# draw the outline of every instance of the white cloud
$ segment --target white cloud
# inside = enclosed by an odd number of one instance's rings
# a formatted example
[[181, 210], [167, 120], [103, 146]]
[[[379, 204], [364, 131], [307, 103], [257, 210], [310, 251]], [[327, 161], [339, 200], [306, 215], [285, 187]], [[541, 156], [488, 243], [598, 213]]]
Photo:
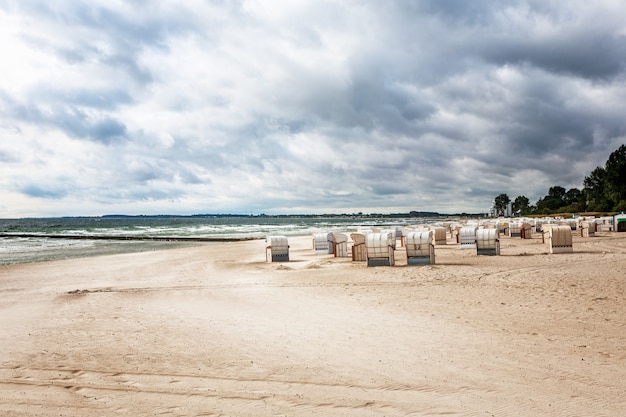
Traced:
[[486, 211], [497, 194], [526, 195], [533, 203], [553, 185], [582, 188], [582, 180], [626, 140], [626, 126], [622, 114], [626, 57], [623, 16], [626, 8], [621, 2], [571, 2], [566, 9], [558, 2], [407, 2], [244, 1], [238, 2], [50, 2], [24, 1], [0, 4], [0, 46], [4, 53], [0, 65], [0, 171], [1, 213], [2, 217], [123, 213], [263, 212], [267, 213], [431, 210], [443, 212]]

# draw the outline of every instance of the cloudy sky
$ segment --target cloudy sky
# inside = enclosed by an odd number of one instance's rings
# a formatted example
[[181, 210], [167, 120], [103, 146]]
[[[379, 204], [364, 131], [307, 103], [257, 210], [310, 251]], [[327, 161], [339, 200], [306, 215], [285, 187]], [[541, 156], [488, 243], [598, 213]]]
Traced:
[[437, 211], [443, 213], [488, 211], [498, 193], [527, 196], [533, 204], [553, 186], [582, 189], [584, 178], [626, 140], [626, 3], [620, 0], [449, 1], [445, 0], [240, 0], [130, 1], [111, 0], [0, 0], [0, 217], [52, 216], [65, 215], [237, 213], [251, 214]]

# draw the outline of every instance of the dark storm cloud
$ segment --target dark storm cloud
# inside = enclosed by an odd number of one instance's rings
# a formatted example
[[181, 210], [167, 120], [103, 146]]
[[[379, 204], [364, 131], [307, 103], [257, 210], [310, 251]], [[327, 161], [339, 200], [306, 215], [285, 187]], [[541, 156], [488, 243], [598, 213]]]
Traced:
[[105, 116], [89, 115], [81, 108], [70, 106], [66, 106], [58, 108], [46, 109], [39, 108], [38, 106], [30, 107], [13, 105], [15, 119], [58, 128], [72, 138], [81, 139], [98, 142], [104, 144], [110, 144], [122, 141], [127, 138], [127, 130], [125, 125], [121, 122], [109, 116]]
[[581, 8], [581, 2], [570, 2], [566, 5], [557, 1], [526, 1], [504, 2], [476, 1], [468, 2], [428, 0], [414, 3], [416, 14], [431, 14], [447, 24], [462, 28], [472, 28], [475, 36], [468, 38], [466, 43], [461, 44], [466, 51], [476, 51], [481, 56], [499, 65], [510, 64], [530, 64], [550, 71], [566, 73], [592, 79], [612, 77], [624, 71], [626, 47], [625, 37], [619, 16], [601, 13], [602, 7]]
[[20, 189], [21, 192], [31, 197], [50, 199], [60, 199], [67, 196], [67, 191], [63, 188], [59, 188], [58, 186], [48, 187], [38, 184], [28, 184]]
[[626, 37], [603, 34], [578, 34], [578, 33], [551, 40], [539, 39], [524, 40], [520, 39], [512, 39], [499, 42], [491, 49], [483, 51], [483, 55], [486, 59], [499, 65], [510, 64], [530, 64], [548, 71], [600, 80], [617, 76], [622, 73], [626, 64], [624, 57], [626, 53]]

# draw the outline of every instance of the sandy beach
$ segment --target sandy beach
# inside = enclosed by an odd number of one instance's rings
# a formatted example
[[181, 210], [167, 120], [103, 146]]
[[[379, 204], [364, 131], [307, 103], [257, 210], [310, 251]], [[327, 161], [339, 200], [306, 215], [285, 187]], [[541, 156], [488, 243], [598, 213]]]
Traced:
[[450, 239], [447, 246], [436, 246], [436, 265], [405, 266], [402, 247], [396, 250], [396, 267], [367, 267], [365, 263], [313, 253], [310, 236], [289, 238], [291, 262], [266, 263], [264, 241], [260, 240], [177, 249], [15, 265], [0, 266], [0, 416], [454, 416], [626, 416], [626, 233], [602, 233], [588, 238], [574, 237], [574, 253], [549, 255], [539, 233], [532, 239], [501, 237], [501, 256], [476, 256], [475, 251], [461, 249]]

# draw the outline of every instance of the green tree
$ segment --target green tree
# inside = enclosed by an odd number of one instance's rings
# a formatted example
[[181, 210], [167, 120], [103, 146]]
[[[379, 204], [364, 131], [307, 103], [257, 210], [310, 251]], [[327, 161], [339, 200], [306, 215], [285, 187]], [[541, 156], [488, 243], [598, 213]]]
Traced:
[[566, 206], [564, 199], [566, 192], [565, 188], [558, 186], [554, 186], [549, 188], [548, 195], [538, 200], [536, 205], [538, 212], [546, 214], [552, 212], [554, 212], [563, 207]]
[[550, 187], [548, 192], [548, 196], [562, 201], [564, 198], [566, 194], [566, 189], [560, 186], [552, 186], [554, 187]]
[[576, 209], [579, 211], [587, 211], [586, 199], [583, 190], [578, 190], [578, 196], [575, 203], [572, 203], [572, 206], [577, 208]]
[[582, 191], [576, 188], [570, 188], [565, 194], [563, 198], [564, 206], [568, 208], [571, 211], [577, 211], [584, 210], [586, 206], [584, 200]]
[[582, 193], [579, 189], [575, 188], [571, 188], [571, 189], [567, 191], [564, 197], [564, 200], [565, 204], [570, 206], [573, 205], [577, 204], [582, 197]]
[[587, 207], [588, 210], [597, 211], [603, 211], [608, 210], [611, 205], [610, 201], [607, 199], [605, 191], [606, 177], [606, 173], [605, 169], [601, 167], [597, 167], [591, 172], [589, 176], [584, 178], [584, 186], [583, 191]]
[[610, 155], [604, 167], [598, 167], [592, 171], [590, 175], [585, 177], [583, 193], [588, 210], [601, 211], [618, 211], [626, 209], [626, 145], [622, 145]]
[[608, 157], [605, 167], [605, 191], [607, 199], [613, 202], [613, 209], [618, 210], [618, 205], [622, 206], [626, 204], [626, 145], [622, 145]]
[[512, 205], [512, 210], [517, 213], [518, 212], [523, 215], [528, 214], [530, 211], [530, 203], [528, 198], [524, 196], [520, 196], [516, 197]]
[[494, 206], [497, 215], [502, 215], [505, 213], [509, 203], [511, 201], [507, 194], [503, 193], [502, 193], [495, 198], [494, 202]]

